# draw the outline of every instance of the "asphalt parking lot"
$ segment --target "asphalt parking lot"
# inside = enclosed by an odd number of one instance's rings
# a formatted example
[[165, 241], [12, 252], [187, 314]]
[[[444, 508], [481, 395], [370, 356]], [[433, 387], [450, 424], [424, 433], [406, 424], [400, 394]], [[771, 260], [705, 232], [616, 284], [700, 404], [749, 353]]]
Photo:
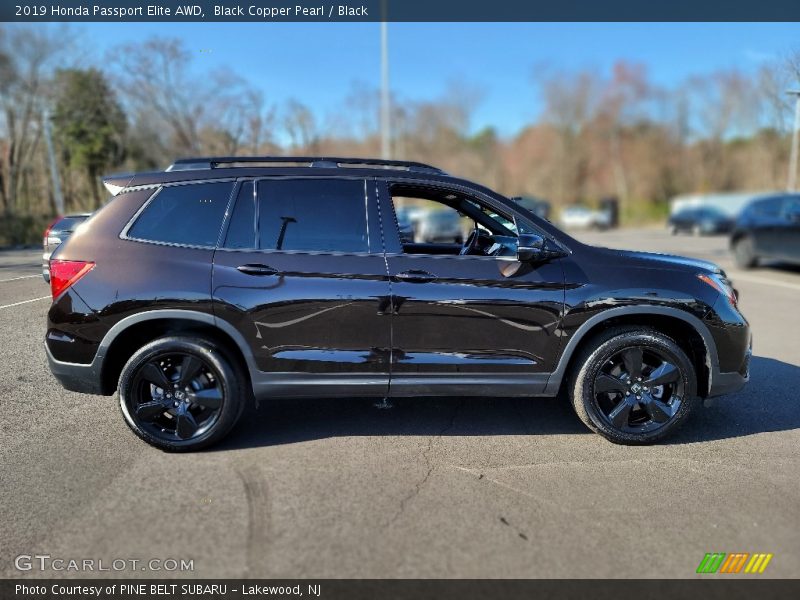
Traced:
[[[660, 230], [582, 234], [580, 238], [600, 245], [685, 254], [713, 260], [729, 270], [755, 334], [752, 378], [748, 388], [696, 413], [675, 438], [654, 447], [617, 447], [585, 429], [564, 402], [539, 399], [409, 399], [380, 410], [369, 401], [297, 400], [262, 403], [221, 446], [191, 455], [167, 455], [144, 444], [126, 428], [114, 399], [66, 393], [49, 374], [42, 345], [49, 290], [39, 275], [39, 251], [0, 251], [0, 410], [0, 577], [44, 576], [14, 569], [14, 556], [39, 553], [69, 559], [193, 559], [193, 577], [313, 577], [317, 578], [448, 577], [526, 578], [531, 577], [691, 577], [706, 552], [767, 552], [775, 554], [763, 577], [800, 576], [800, 326], [800, 269], [770, 267], [744, 273], [733, 268], [723, 238], [672, 237]], [[176, 576], [180, 573], [125, 571], [95, 576]], [[93, 576], [89, 573], [46, 572], [44, 577]]]

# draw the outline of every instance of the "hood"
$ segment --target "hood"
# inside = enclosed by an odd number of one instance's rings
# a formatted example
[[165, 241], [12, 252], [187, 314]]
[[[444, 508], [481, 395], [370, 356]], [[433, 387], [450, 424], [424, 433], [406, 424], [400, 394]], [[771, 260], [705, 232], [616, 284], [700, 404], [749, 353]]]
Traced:
[[642, 262], [640, 266], [665, 269], [685, 267], [720, 274], [724, 274], [721, 268], [713, 262], [681, 256], [649, 252], [645, 252], [607, 249], [607, 252], [620, 257]]

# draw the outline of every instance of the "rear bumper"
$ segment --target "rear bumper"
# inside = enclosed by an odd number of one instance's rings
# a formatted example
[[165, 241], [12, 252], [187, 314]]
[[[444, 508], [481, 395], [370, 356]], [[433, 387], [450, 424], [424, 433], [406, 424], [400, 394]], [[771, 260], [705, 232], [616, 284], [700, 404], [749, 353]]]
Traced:
[[45, 342], [48, 364], [51, 372], [65, 389], [76, 392], [90, 394], [103, 394], [101, 371], [97, 357], [91, 364], [69, 363], [56, 360], [51, 353], [49, 348]]

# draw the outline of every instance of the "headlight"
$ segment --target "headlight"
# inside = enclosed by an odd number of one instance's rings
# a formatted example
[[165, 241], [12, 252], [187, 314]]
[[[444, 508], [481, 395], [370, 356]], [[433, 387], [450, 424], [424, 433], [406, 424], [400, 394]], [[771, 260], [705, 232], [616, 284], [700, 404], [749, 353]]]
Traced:
[[698, 279], [709, 285], [726, 297], [733, 306], [736, 306], [738, 299], [738, 294], [724, 275], [712, 273], [697, 274]]

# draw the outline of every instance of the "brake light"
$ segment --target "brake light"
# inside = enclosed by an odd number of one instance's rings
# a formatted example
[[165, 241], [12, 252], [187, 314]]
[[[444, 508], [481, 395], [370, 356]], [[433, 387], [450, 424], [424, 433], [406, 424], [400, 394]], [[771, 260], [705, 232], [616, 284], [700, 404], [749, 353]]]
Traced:
[[45, 243], [47, 243], [47, 239], [49, 236], [50, 232], [54, 225], [55, 225], [60, 221], [61, 221], [63, 217], [62, 216], [58, 216], [51, 222], [50, 222], [45, 231], [43, 237], [45, 241]]
[[92, 269], [96, 263], [93, 262], [50, 259], [50, 276], [51, 294], [54, 299], [71, 286]]

